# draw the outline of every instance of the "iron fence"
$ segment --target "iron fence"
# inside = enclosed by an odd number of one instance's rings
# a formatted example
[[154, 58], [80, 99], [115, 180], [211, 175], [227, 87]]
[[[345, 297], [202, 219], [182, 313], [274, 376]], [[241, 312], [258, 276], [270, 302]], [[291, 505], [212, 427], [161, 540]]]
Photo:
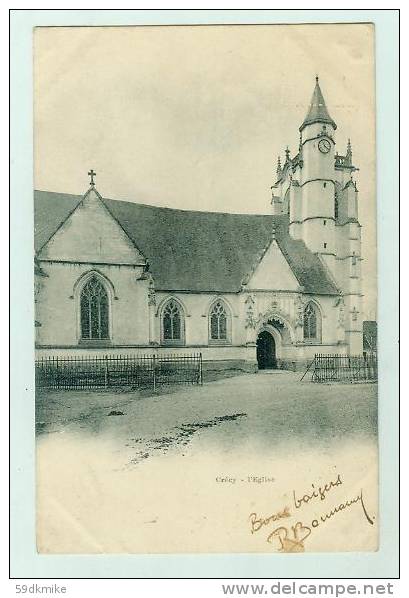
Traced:
[[314, 382], [352, 382], [377, 381], [377, 359], [376, 354], [371, 354], [354, 356], [321, 354], [316, 354], [312, 366], [312, 376], [311, 380]]
[[142, 355], [138, 356], [120, 355], [109, 355], [101, 357], [49, 357], [37, 359], [35, 364], [36, 382], [36, 388], [65, 389], [79, 389], [120, 387], [124, 386], [139, 387], [150, 387], [154, 389], [158, 386], [168, 384], [203, 384], [202, 353], [186, 355], [169, 354], [165, 355]]

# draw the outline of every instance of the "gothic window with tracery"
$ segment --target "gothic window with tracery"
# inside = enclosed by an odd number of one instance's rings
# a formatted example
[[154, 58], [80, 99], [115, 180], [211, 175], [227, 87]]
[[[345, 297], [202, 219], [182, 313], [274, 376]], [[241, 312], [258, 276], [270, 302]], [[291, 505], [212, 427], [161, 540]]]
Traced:
[[227, 340], [227, 313], [225, 307], [221, 301], [217, 301], [212, 307], [210, 314], [210, 340]]
[[81, 292], [80, 302], [81, 320], [81, 338], [85, 340], [91, 340], [96, 339], [100, 340], [109, 338], [109, 304], [107, 291], [102, 283], [97, 277], [92, 276], [84, 286]]
[[182, 342], [183, 338], [183, 321], [180, 306], [175, 300], [170, 300], [164, 308], [162, 317], [163, 321], [163, 340], [166, 342], [170, 342], [175, 341]]
[[307, 340], [319, 340], [320, 334], [320, 316], [318, 308], [311, 302], [309, 302], [304, 309], [303, 321], [304, 339]]

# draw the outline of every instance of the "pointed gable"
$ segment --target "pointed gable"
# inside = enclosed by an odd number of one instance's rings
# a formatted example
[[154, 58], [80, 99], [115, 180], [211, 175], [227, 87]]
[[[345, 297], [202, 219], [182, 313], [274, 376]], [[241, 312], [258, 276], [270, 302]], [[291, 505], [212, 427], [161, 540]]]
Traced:
[[299, 284], [287, 261], [275, 239], [273, 239], [250, 277], [247, 285], [247, 289], [260, 290], [266, 289], [271, 290], [294, 291], [298, 290]]
[[[135, 265], [145, 263], [145, 259], [121, 226], [110, 212], [95, 189], [91, 188], [85, 195], [72, 209], [65, 219], [58, 223], [56, 232], [46, 240], [38, 255], [39, 259], [44, 259], [60, 261], [67, 261], [79, 263], [97, 263], [128, 264]], [[49, 215], [43, 214], [46, 219]]]
[[322, 92], [320, 88], [318, 77], [316, 77], [316, 83], [315, 87], [308, 112], [300, 128], [299, 127], [300, 132], [308, 125], [316, 123], [320, 123], [329, 124], [335, 129], [337, 128], [336, 124], [330, 116], [328, 112]]

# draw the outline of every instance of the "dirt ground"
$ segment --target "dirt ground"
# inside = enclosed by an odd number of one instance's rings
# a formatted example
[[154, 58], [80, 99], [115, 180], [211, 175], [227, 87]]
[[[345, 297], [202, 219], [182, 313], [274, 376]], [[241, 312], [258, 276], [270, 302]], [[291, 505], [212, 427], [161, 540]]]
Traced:
[[[180, 387], [154, 393], [126, 392], [57, 391], [37, 393], [38, 543], [41, 552], [71, 552], [264, 551], [266, 542], [256, 542], [239, 521], [245, 521], [244, 513], [255, 508], [254, 497], [269, 511], [272, 502], [278, 505], [287, 499], [287, 489], [297, 485], [304, 488], [341, 472], [354, 495], [365, 477], [365, 486], [371, 493], [371, 509], [376, 513], [377, 459], [377, 388], [376, 384], [324, 385], [299, 381], [299, 373], [276, 371], [236, 376], [196, 386]], [[364, 536], [345, 546], [345, 539], [326, 538], [325, 543], [333, 549], [356, 550], [369, 543], [372, 550], [377, 541], [371, 528], [370, 541]], [[314, 550], [320, 550], [324, 536], [314, 533]], [[228, 533], [223, 533], [222, 514], [229, 520]], [[252, 477], [271, 481], [252, 482]], [[221, 534], [214, 533], [215, 521]], [[212, 509], [217, 504], [217, 515]]]
[[203, 386], [185, 386], [165, 388], [155, 391], [45, 391], [37, 394], [36, 411], [37, 434], [66, 432], [99, 436], [106, 434], [115, 436], [119, 443], [132, 443], [149, 451], [168, 451], [186, 445], [192, 436], [206, 429], [222, 441], [237, 442], [243, 436], [277, 444], [293, 438], [301, 442], [315, 441], [324, 442], [334, 438], [356, 435], [370, 437], [376, 436], [377, 390], [376, 384], [316, 384], [309, 382], [300, 382], [298, 373], [276, 371], [272, 373], [248, 374], [208, 383]]

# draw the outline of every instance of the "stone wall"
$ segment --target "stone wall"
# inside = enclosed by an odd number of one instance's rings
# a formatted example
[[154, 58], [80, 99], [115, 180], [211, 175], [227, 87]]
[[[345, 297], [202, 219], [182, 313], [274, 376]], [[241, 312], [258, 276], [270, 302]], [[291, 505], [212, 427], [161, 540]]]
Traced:
[[36, 319], [40, 325], [36, 329], [36, 341], [37, 345], [58, 346], [77, 346], [80, 341], [80, 295], [82, 277], [94, 271], [102, 279], [109, 296], [111, 341], [113, 345], [148, 344], [148, 293], [147, 289], [148, 281], [141, 278], [143, 268], [135, 266], [104, 265], [93, 267], [87, 264], [48, 262], [40, 262], [42, 270], [49, 276], [43, 278], [41, 286], [36, 295]]

